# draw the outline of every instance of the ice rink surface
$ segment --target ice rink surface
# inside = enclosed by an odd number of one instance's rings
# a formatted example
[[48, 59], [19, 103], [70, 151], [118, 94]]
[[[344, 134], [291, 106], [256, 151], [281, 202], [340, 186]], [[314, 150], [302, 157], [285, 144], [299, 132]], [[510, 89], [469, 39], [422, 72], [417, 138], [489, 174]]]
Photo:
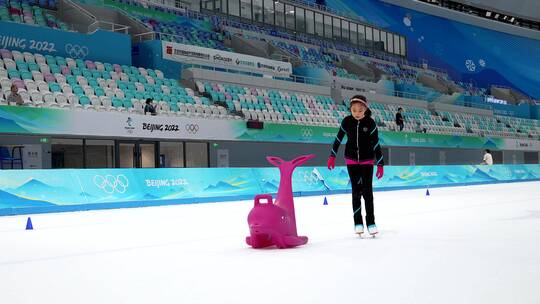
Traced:
[[503, 303], [540, 304], [540, 182], [518, 183], [430, 189], [431, 196], [425, 196], [426, 189], [375, 193], [375, 215], [380, 234], [375, 238], [360, 238], [353, 233], [352, 211], [350, 194], [328, 196], [328, 205], [323, 205], [324, 196], [295, 198], [299, 234], [309, 236], [308, 244], [299, 248], [282, 250], [274, 249], [255, 250], [245, 244], [248, 229], [246, 218], [254, 202], [249, 201], [36, 215], [31, 216], [35, 230], [25, 231], [27, 216], [0, 217], [0, 304], [80, 303], [237, 303], [453, 303]]

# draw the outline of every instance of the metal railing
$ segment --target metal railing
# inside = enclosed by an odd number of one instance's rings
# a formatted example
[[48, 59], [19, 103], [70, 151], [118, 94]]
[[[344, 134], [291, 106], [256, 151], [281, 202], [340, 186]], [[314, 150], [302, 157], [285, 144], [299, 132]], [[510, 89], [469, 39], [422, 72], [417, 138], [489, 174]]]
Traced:
[[129, 34], [129, 26], [118, 24], [111, 22], [96, 20], [96, 21], [88, 26], [88, 33], [92, 33], [98, 30], [99, 29], [107, 30], [108, 31], [117, 32], [125, 34]]
[[455, 101], [454, 104], [455, 105], [464, 107], [475, 108], [486, 110], [493, 110], [493, 107], [490, 105], [486, 103], [470, 102], [459, 100], [461, 101]]

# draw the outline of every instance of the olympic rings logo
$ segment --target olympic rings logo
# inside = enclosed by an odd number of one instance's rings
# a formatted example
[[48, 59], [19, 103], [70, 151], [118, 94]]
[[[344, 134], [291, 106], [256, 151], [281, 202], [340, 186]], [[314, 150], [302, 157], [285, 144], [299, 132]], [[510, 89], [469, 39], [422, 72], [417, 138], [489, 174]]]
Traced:
[[301, 133], [303, 137], [312, 137], [313, 135], [313, 130], [309, 129], [301, 129]]
[[68, 44], [65, 45], [65, 50], [71, 57], [75, 58], [82, 59], [89, 55], [89, 51], [88, 47], [84, 46], [74, 45], [68, 43]]
[[188, 133], [195, 134], [198, 132], [199, 128], [198, 124], [186, 124], [185, 127], [185, 129]]
[[319, 181], [319, 177], [315, 174], [312, 172], [304, 172], [303, 174], [303, 178], [305, 182], [309, 185], [313, 185], [318, 183]]
[[115, 192], [120, 193], [120, 194], [125, 193], [129, 185], [129, 181], [125, 175], [121, 174], [116, 176], [110, 175], [104, 175], [106, 176], [99, 175], [95, 175], [93, 179], [95, 185], [106, 193], [111, 194]]

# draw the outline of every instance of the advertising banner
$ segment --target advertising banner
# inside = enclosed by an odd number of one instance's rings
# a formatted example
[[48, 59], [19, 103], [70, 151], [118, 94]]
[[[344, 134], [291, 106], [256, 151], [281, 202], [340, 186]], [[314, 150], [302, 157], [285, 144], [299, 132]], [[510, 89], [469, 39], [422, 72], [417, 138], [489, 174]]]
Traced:
[[[280, 179], [279, 168], [227, 168], [133, 169], [78, 169], [56, 170], [0, 170], [0, 215], [129, 207], [133, 207], [246, 199], [252, 199], [256, 194], [277, 192]], [[388, 166], [382, 179], [373, 178], [375, 190], [383, 190], [506, 182], [540, 180], [540, 165], [495, 165], [493, 166]], [[331, 194], [350, 190], [351, 186], [346, 167], [336, 167], [332, 172], [323, 167], [298, 167], [293, 174], [293, 190], [297, 196], [315, 194]]]
[[246, 70], [251, 72], [269, 75], [284, 76], [290, 76], [292, 72], [292, 65], [287, 62], [277, 61], [259, 57], [201, 47], [170, 42], [162, 41], [163, 51], [163, 59], [187, 63], [206, 64], [213, 66], [218, 66], [233, 69]]
[[[287, 142], [332, 144], [339, 128], [333, 127], [290, 125], [273, 123], [265, 123], [263, 129], [248, 129], [244, 120], [224, 120], [204, 118], [194, 118], [179, 116], [156, 116], [111, 112], [75, 111], [46, 108], [37, 108], [10, 106], [0, 106], [0, 133], [52, 135], [69, 135], [136, 138], [170, 139], [222, 140], [264, 142]], [[540, 151], [540, 142], [535, 140], [488, 137], [456, 136], [452, 135], [379, 131], [381, 146], [480, 149], [532, 151]]]
[[129, 35], [100, 30], [90, 34], [84, 34], [37, 26], [17, 23], [0, 21], [0, 48], [47, 55], [66, 57], [85, 60], [91, 60], [121, 64], [131, 65], [131, 40]]

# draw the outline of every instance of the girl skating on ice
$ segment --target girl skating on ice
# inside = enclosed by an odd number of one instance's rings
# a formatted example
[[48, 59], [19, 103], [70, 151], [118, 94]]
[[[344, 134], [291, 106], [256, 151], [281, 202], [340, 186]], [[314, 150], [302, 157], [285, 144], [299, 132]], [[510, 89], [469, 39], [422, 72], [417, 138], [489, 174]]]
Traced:
[[334, 141], [328, 163], [328, 169], [331, 170], [335, 168], [335, 159], [340, 145], [345, 135], [347, 136], [347, 141], [345, 149], [345, 160], [352, 187], [352, 195], [353, 215], [355, 227], [355, 232], [361, 235], [364, 231], [364, 223], [361, 212], [361, 197], [364, 198], [366, 213], [366, 224], [369, 234], [374, 235], [378, 233], [375, 223], [373, 200], [372, 181], [374, 165], [377, 166], [376, 176], [378, 179], [382, 178], [384, 172], [383, 168], [384, 164], [381, 147], [378, 136], [378, 131], [375, 122], [371, 117], [367, 99], [361, 95], [356, 95], [350, 99], [350, 107], [351, 115], [344, 118]]

